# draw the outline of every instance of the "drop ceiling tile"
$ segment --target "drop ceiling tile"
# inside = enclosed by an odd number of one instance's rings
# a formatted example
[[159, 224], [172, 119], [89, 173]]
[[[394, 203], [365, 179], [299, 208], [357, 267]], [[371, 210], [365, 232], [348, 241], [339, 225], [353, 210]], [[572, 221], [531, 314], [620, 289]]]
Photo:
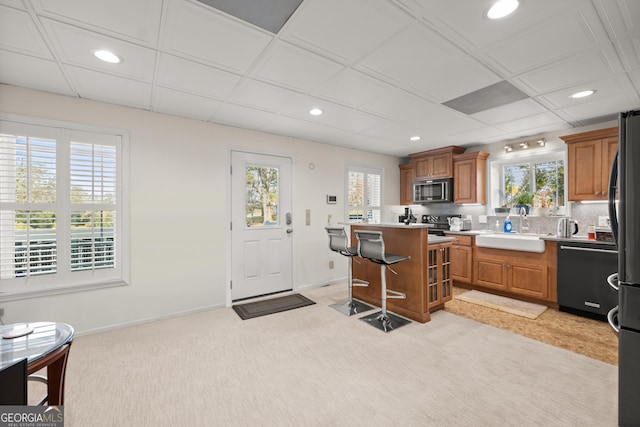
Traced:
[[409, 124], [415, 127], [427, 126], [441, 122], [451, 121], [462, 116], [462, 114], [437, 104], [432, 103], [401, 90], [397, 90], [389, 95], [378, 98], [364, 105], [361, 109], [370, 113], [382, 116], [388, 119], [396, 122]]
[[159, 112], [206, 121], [213, 116], [216, 110], [221, 104], [221, 102], [208, 98], [164, 88], [156, 88], [154, 92], [152, 110]]
[[208, 121], [249, 129], [267, 131], [274, 122], [280, 120], [280, 116], [274, 113], [248, 107], [226, 103], [219, 107], [213, 117]]
[[523, 74], [516, 79], [524, 84], [535, 94], [539, 94], [559, 89], [569, 85], [573, 86], [578, 82], [586, 82], [607, 76], [613, 73], [621, 72], [623, 69], [612, 46], [606, 46], [602, 49], [594, 49], [575, 55], [554, 63], [548, 66], [540, 68], [528, 73]]
[[455, 135], [452, 137], [463, 143], [481, 143], [490, 140], [499, 140], [506, 137], [507, 133], [502, 130], [489, 126], [485, 126], [485, 127], [471, 131], [467, 132], [463, 132]]
[[[433, 25], [449, 38], [469, 48], [477, 48], [501, 41], [543, 20], [551, 18], [566, 10], [569, 2], [553, 0], [538, 0], [521, 2], [521, 7], [513, 15], [506, 19], [492, 21], [485, 17], [490, 2], [474, 0], [456, 0], [455, 2], [438, 0], [398, 0], [404, 4], [415, 14]], [[575, 0], [572, 4], [576, 4]]]
[[25, 9], [25, 5], [24, 5], [23, 1], [19, 0], [0, 0], [0, 4], [4, 4], [12, 7], [17, 8]]
[[281, 36], [282, 38], [335, 58], [348, 63], [355, 61], [411, 22], [410, 17], [404, 13], [390, 2], [379, 0], [331, 0], [311, 1], [307, 0], [287, 25]]
[[443, 141], [450, 139], [459, 134], [467, 134], [472, 131], [481, 129], [487, 126], [486, 124], [467, 116], [466, 116], [444, 123], [442, 123], [419, 129], [420, 133], [424, 140], [436, 142], [439, 140]]
[[495, 127], [508, 133], [514, 133], [518, 132], [532, 134], [531, 130], [547, 126], [562, 124], [565, 122], [552, 112], [546, 112], [544, 113], [535, 115], [524, 118], [513, 120], [495, 125]]
[[180, 2], [169, 2], [165, 27], [161, 36], [161, 45], [164, 51], [189, 58], [197, 62], [203, 62], [230, 71], [244, 74], [274, 37], [266, 32], [227, 16], [209, 7], [199, 4], [184, 1]]
[[637, 91], [640, 92], [640, 68], [636, 68], [638, 69], [633, 70], [629, 73], [631, 80], [633, 83]]
[[[134, 44], [48, 19], [42, 18], [43, 25], [49, 35], [51, 40], [63, 63], [73, 65], [85, 67], [96, 70], [152, 83], [155, 64], [156, 54], [154, 50]], [[93, 55], [93, 51], [97, 49], [108, 49], [117, 54], [123, 61], [118, 64], [111, 64], [100, 60]]]
[[35, 10], [42, 15], [77, 25], [88, 27], [100, 32], [105, 32], [114, 37], [123, 38], [152, 47], [156, 46], [160, 24], [160, 20], [162, 9], [162, 2], [155, 0], [111, 0], [107, 1], [91, 0], [67, 0], [61, 1], [39, 0], [31, 0]]
[[148, 110], [150, 109], [151, 101], [152, 86], [149, 84], [103, 73], [73, 66], [65, 66], [65, 69], [72, 79], [72, 84], [77, 88], [79, 97]]
[[[539, 99], [545, 102], [553, 109], [575, 106], [605, 99], [613, 96], [622, 95], [633, 91], [634, 89], [626, 74], [609, 77], [609, 78], [592, 81], [579, 85], [553, 92], [539, 97]], [[589, 89], [596, 91], [591, 97], [575, 99], [570, 97], [570, 94]]]
[[[369, 114], [355, 110], [326, 101], [319, 100], [309, 97], [305, 97], [290, 104], [284, 112], [285, 115], [295, 117], [304, 120], [319, 124], [359, 133], [371, 128], [377, 124], [380, 119]], [[314, 107], [322, 109], [325, 113], [320, 116], [313, 116], [309, 114], [309, 110]]]
[[[50, 61], [29, 56], [0, 50], [0, 82], [7, 84], [35, 89], [73, 96], [75, 93], [70, 86], [57, 63]], [[42, 78], [43, 72], [47, 76], [46, 80]]]
[[567, 14], [556, 16], [505, 40], [486, 51], [488, 57], [509, 73], [515, 74], [562, 59], [588, 49], [596, 47], [599, 42], [608, 40], [590, 3], [586, 4], [581, 10], [573, 10]]
[[252, 72], [252, 76], [260, 80], [292, 89], [307, 92], [313, 90], [343, 69], [340, 64], [328, 60], [285, 42], [275, 42], [269, 49], [265, 56], [261, 59]]
[[638, 108], [640, 104], [640, 99], [637, 94], [628, 93], [610, 97], [600, 100], [564, 108], [557, 110], [567, 116], [570, 120], [575, 121], [585, 120], [597, 117], [610, 115], [614, 112], [620, 112]]
[[475, 59], [470, 56], [465, 55], [435, 64], [432, 68], [424, 70], [406, 83], [410, 87], [414, 88], [440, 103], [453, 99], [486, 87], [504, 80], [502, 78]]
[[408, 81], [415, 81], [427, 74], [429, 70], [439, 63], [447, 62], [465, 55], [462, 51], [433, 31], [421, 24], [417, 23], [392, 38], [357, 64], [357, 68], [367, 72], [374, 72], [395, 83], [402, 84]]
[[636, 0], [608, 0], [604, 1], [599, 1], [594, 3], [596, 7], [600, 9], [603, 16], [603, 23], [610, 34], [612, 38], [625, 38], [640, 32], [640, 22], [637, 18], [640, 14], [640, 3]]
[[376, 138], [382, 140], [394, 141], [399, 143], [407, 141], [413, 136], [419, 135], [421, 134], [418, 128], [413, 126], [386, 120], [380, 119], [379, 124], [363, 133], [363, 135]]
[[640, 66], [640, 33], [636, 37], [632, 38], [628, 38], [616, 40], [614, 43], [617, 52], [618, 52], [623, 63], [627, 69], [631, 68], [635, 68]]
[[205, 96], [217, 99], [225, 99], [242, 78], [238, 75], [166, 54], [161, 54], [158, 64], [158, 70], [156, 78], [157, 84], [161, 86], [191, 93], [195, 95]]
[[476, 119], [488, 124], [493, 125], [543, 113], [547, 110], [534, 100], [529, 98], [498, 107], [472, 114], [471, 116]]
[[[39, 57], [47, 59], [54, 59], [46, 44], [42, 38], [33, 20], [28, 12], [15, 9], [0, 5], [0, 48], [10, 50], [15, 52]], [[19, 34], [19, 37], [14, 36]]]
[[249, 79], [244, 79], [228, 98], [229, 102], [246, 106], [279, 113], [286, 109], [289, 105], [300, 102], [307, 99], [305, 96], [297, 92]]
[[323, 84], [311, 94], [326, 99], [345, 105], [355, 107], [362, 105], [384, 95], [388, 94], [393, 90], [392, 86], [370, 77], [362, 73], [349, 68], [341, 72]]

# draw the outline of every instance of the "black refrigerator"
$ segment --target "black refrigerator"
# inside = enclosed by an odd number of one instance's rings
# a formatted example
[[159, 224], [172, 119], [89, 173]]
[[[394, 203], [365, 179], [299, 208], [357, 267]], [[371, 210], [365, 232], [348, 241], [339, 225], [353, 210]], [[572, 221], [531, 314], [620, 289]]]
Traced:
[[[610, 312], [609, 321], [618, 333], [619, 351], [618, 422], [619, 426], [640, 426], [640, 110], [636, 110], [619, 114], [619, 136], [618, 153], [612, 166], [609, 187], [609, 215], [618, 250], [618, 270], [617, 274], [618, 306]], [[615, 287], [615, 280], [610, 280], [610, 284]]]

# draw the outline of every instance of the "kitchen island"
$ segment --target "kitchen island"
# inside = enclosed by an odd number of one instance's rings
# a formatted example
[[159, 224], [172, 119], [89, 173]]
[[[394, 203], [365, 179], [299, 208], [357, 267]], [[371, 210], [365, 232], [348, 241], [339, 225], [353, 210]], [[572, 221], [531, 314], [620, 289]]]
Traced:
[[[354, 230], [382, 231], [386, 252], [401, 255], [409, 255], [410, 259], [390, 266], [397, 274], [387, 270], [387, 289], [404, 293], [407, 299], [387, 299], [387, 310], [421, 323], [429, 322], [431, 312], [444, 308], [444, 303], [452, 298], [452, 282], [450, 276], [450, 254], [452, 238], [429, 236], [427, 224], [414, 224], [395, 223], [391, 224], [350, 224], [352, 245], [358, 245]], [[381, 281], [379, 265], [367, 260], [358, 259], [353, 262], [353, 277], [369, 282], [369, 287], [353, 287], [353, 297], [379, 307], [381, 303]]]

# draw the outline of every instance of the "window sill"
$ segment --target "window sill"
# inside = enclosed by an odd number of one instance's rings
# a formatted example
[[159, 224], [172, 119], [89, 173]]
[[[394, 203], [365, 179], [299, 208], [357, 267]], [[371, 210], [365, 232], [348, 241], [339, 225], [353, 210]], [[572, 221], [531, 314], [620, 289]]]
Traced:
[[0, 291], [0, 303], [27, 299], [44, 297], [48, 296], [80, 292], [108, 288], [124, 286], [128, 286], [129, 283], [123, 280], [119, 280], [115, 281], [87, 284], [75, 285], [63, 287], [47, 288], [43, 288], [30, 290], [12, 291]]

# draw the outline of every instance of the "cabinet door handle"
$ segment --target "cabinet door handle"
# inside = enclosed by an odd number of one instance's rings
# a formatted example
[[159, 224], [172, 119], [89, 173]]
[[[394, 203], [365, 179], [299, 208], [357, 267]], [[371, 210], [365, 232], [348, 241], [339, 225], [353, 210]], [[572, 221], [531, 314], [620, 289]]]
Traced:
[[598, 191], [596, 191], [595, 195], [598, 196], [600, 195], [600, 192]]

